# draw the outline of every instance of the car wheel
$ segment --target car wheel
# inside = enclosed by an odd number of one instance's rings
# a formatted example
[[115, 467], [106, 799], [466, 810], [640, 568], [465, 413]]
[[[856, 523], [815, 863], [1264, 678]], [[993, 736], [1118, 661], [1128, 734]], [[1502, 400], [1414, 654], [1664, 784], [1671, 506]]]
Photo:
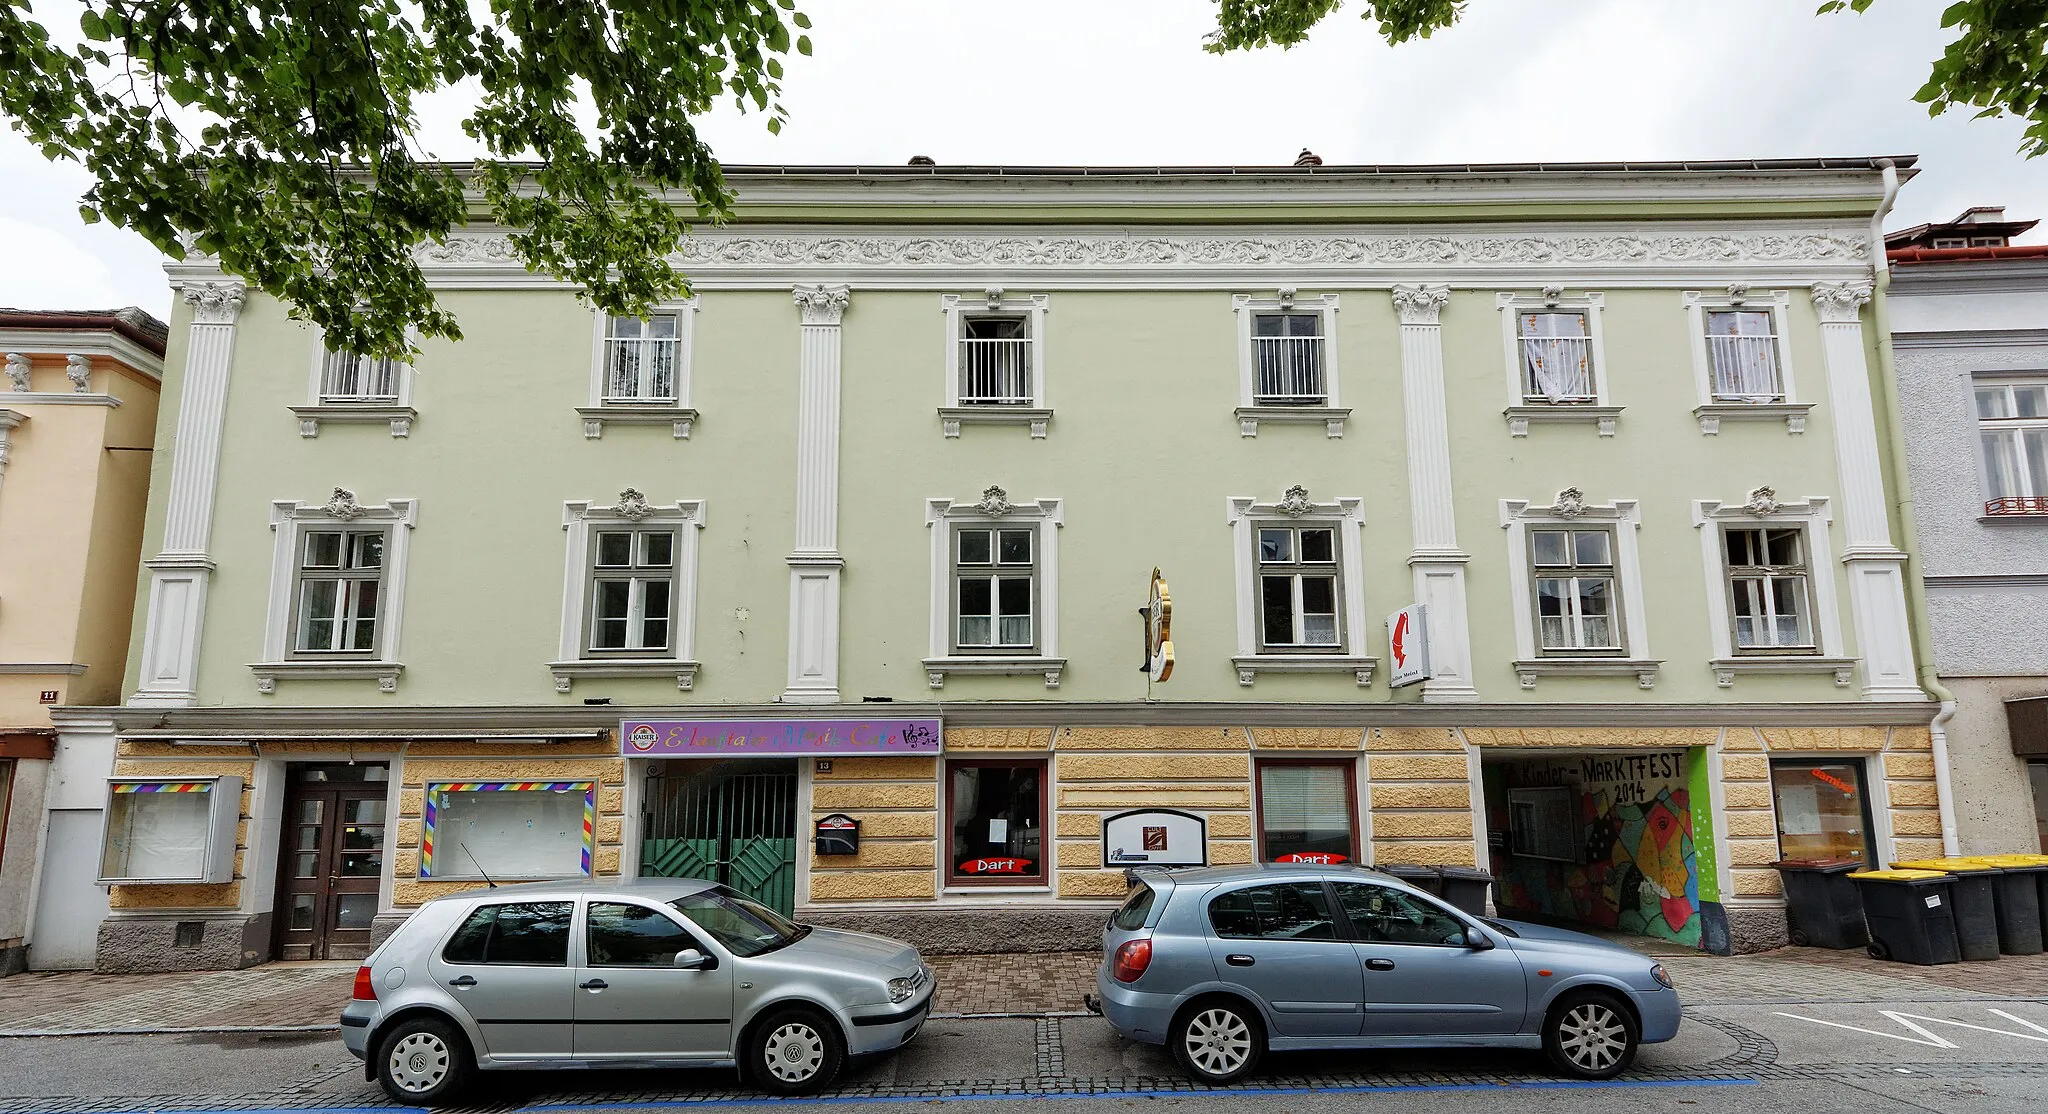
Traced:
[[1205, 1083], [1222, 1084], [1242, 1078], [1255, 1068], [1265, 1050], [1265, 1040], [1261, 1023], [1256, 1013], [1241, 1002], [1226, 1000], [1208, 1000], [1185, 1010], [1172, 1027], [1168, 1041], [1174, 1058], [1188, 1074]]
[[809, 1009], [780, 1010], [754, 1027], [743, 1054], [749, 1074], [759, 1088], [780, 1095], [812, 1094], [828, 1086], [838, 1076], [845, 1059], [845, 1044], [836, 1026]]
[[375, 1060], [377, 1078], [384, 1091], [399, 1103], [417, 1106], [436, 1106], [467, 1087], [474, 1066], [467, 1040], [456, 1025], [438, 1018], [420, 1017], [403, 1020], [382, 1037]]
[[1559, 1072], [1579, 1079], [1607, 1079], [1616, 1076], [1632, 1063], [1639, 1043], [1639, 1029], [1630, 1011], [1610, 996], [1594, 993], [1569, 995], [1549, 1012], [1543, 1033], [1545, 1054]]

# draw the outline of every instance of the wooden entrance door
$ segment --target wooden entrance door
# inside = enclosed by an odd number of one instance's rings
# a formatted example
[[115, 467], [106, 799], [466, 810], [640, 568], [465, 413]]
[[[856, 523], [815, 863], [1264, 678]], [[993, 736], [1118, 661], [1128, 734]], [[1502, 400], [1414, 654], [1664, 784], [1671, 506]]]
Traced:
[[277, 958], [282, 959], [359, 959], [368, 956], [384, 864], [388, 767], [381, 763], [293, 764], [289, 768], [279, 860], [278, 894], [274, 914]]

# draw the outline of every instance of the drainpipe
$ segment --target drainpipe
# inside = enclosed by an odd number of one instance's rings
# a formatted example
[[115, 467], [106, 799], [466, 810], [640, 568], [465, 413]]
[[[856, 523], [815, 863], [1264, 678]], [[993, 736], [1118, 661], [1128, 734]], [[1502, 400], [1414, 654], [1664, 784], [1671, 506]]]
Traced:
[[[1889, 269], [1884, 247], [1883, 222], [1893, 208], [1899, 189], [1898, 171], [1892, 160], [1878, 160], [1881, 169], [1884, 193], [1870, 224], [1875, 294], [1871, 304], [1879, 352], [1880, 388], [1886, 412], [1884, 425], [1896, 481], [1894, 485], [1896, 515], [1903, 538], [1910, 543], [1917, 539], [1913, 500], [1907, 475], [1907, 442], [1898, 397], [1896, 367], [1885, 295], [1889, 285]], [[1908, 545], [1909, 559], [1903, 578], [1910, 626], [1917, 646], [1917, 674], [1921, 687], [1941, 703], [1929, 726], [1944, 854], [1952, 856], [1960, 853], [1955, 817], [1946, 728], [1958, 710], [1955, 695], [1940, 682], [1933, 650], [1934, 643], [1931, 616], [1915, 546]]]

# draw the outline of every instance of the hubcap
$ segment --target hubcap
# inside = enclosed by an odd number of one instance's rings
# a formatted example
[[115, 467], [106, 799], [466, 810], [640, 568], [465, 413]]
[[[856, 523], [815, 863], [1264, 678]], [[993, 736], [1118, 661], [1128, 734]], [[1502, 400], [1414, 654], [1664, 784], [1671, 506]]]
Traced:
[[800, 1083], [808, 1080], [817, 1073], [824, 1059], [824, 1044], [822, 1038], [809, 1024], [789, 1023], [778, 1028], [769, 1035], [764, 1048], [764, 1058], [767, 1069], [778, 1080], [785, 1083]]
[[450, 1067], [450, 1053], [446, 1043], [432, 1033], [415, 1032], [406, 1035], [393, 1045], [389, 1058], [389, 1075], [399, 1088], [409, 1093], [420, 1093], [430, 1090], [445, 1079]]
[[1251, 1032], [1245, 1020], [1230, 1009], [1216, 1008], [1198, 1013], [1189, 1023], [1185, 1031], [1184, 1044], [1188, 1057], [1201, 1072], [1212, 1076], [1227, 1075], [1241, 1068], [1249, 1057], [1251, 1049]]
[[1571, 1009], [1559, 1023], [1559, 1042], [1566, 1056], [1576, 1067], [1589, 1072], [1604, 1071], [1614, 1066], [1626, 1050], [1626, 1030], [1620, 1018], [1607, 1006], [1595, 1003], [1587, 1003]]

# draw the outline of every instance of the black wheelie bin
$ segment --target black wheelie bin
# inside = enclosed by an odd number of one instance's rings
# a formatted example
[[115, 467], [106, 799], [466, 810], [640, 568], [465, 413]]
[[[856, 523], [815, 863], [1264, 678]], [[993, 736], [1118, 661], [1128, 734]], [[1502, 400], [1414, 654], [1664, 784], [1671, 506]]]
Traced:
[[1938, 871], [1898, 869], [1856, 872], [1848, 876], [1858, 885], [1870, 937], [1868, 953], [1875, 958], [1924, 965], [1956, 963], [1960, 956], [1950, 894], [1953, 877]]
[[1868, 864], [1848, 858], [1782, 860], [1771, 864], [1780, 874], [1786, 899], [1791, 944], [1839, 950], [1864, 948], [1869, 940], [1857, 884], [1848, 877]]

